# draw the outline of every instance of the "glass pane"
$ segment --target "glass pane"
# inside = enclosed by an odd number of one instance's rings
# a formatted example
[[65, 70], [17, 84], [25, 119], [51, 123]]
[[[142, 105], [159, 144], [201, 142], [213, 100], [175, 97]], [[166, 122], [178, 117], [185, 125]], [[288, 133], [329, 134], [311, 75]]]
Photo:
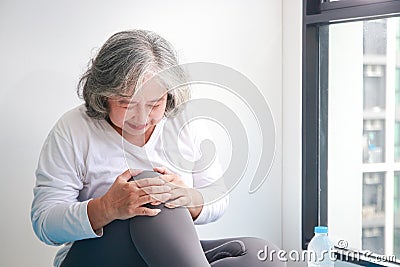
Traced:
[[[395, 92], [395, 132], [394, 136], [395, 140], [394, 157], [396, 162], [400, 162], [400, 18], [396, 22], [395, 52], [395, 86], [394, 84]], [[396, 171], [394, 175], [394, 184], [393, 182], [394, 193], [393, 197], [394, 203], [393, 207], [394, 227], [393, 232], [394, 236], [393, 245], [393, 253], [396, 257], [400, 258], [400, 172]]]
[[362, 199], [363, 197], [362, 206], [362, 249], [369, 250], [382, 254], [384, 254], [384, 249], [385, 215], [385, 173], [374, 172], [376, 173], [364, 173], [362, 187], [363, 185]]
[[[328, 137], [328, 223], [331, 236], [335, 242], [343, 238], [351, 248], [369, 250], [375, 253], [400, 256], [400, 198], [399, 194], [400, 168], [400, 18], [393, 18], [328, 25], [329, 36], [327, 47], [329, 51], [328, 55], [321, 54], [321, 57], [328, 56]], [[326, 84], [325, 80], [320, 84]], [[342, 218], [352, 218], [347, 220]]]
[[394, 181], [394, 233], [394, 255], [398, 258], [400, 258], [400, 172], [395, 172]]
[[385, 143], [384, 141], [385, 137], [385, 133], [384, 120], [378, 120], [368, 119], [364, 120], [363, 143], [363, 163], [379, 163], [384, 162], [384, 151]]
[[394, 143], [395, 141], [394, 148], [394, 157], [396, 162], [400, 162], [400, 20], [397, 21], [397, 22], [395, 42], [395, 82], [394, 86], [395, 92], [395, 128], [394, 139], [395, 137]]
[[363, 48], [364, 54], [369, 55], [386, 55], [387, 40], [386, 38], [387, 34], [386, 29], [387, 31], [387, 25], [386, 20], [373, 20], [371, 21], [365, 21], [363, 24], [363, 34], [365, 38], [363, 40]]
[[372, 112], [379, 112], [384, 110], [386, 105], [385, 92], [385, 82], [386, 78], [385, 71], [385, 65], [378, 65], [370, 63], [371, 64], [364, 64], [364, 77], [363, 81], [364, 87], [364, 110]]

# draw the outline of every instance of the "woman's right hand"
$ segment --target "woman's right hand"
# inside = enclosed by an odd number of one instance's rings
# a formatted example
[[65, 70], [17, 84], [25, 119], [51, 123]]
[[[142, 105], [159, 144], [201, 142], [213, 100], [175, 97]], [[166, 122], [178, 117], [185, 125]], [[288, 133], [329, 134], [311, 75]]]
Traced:
[[88, 214], [90, 222], [94, 231], [96, 231], [116, 219], [127, 219], [132, 217], [141, 215], [148, 216], [155, 216], [161, 211], [158, 209], [153, 209], [142, 206], [149, 203], [168, 201], [171, 195], [170, 192], [171, 188], [165, 184], [165, 181], [158, 177], [150, 178], [145, 178], [128, 182], [131, 177], [139, 174], [142, 170], [134, 170], [130, 169], [119, 175], [105, 195], [99, 198], [93, 199], [88, 203]]

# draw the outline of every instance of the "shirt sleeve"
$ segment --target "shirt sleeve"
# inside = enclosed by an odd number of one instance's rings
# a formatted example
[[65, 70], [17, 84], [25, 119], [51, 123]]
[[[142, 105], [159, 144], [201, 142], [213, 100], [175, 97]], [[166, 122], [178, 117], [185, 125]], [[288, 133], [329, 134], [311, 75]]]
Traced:
[[96, 234], [93, 230], [90, 223], [87, 212], [87, 207], [89, 200], [82, 202], [78, 201], [79, 192], [83, 187], [83, 183], [79, 175], [78, 161], [75, 155], [73, 147], [70, 142], [58, 132], [53, 129], [48, 136], [43, 146], [39, 159], [38, 166], [36, 172], [36, 184], [33, 191], [34, 195], [31, 210], [31, 219], [34, 231], [40, 240], [49, 245], [58, 245], [82, 239], [93, 238], [98, 237], [102, 235], [102, 231]]
[[224, 182], [224, 173], [215, 150], [207, 150], [207, 146], [202, 145], [202, 142], [214, 142], [212, 136], [206, 126], [207, 125], [199, 125], [192, 128], [192, 132], [195, 136], [195, 148], [198, 154], [197, 159], [194, 164], [193, 177], [193, 186], [203, 195], [204, 204], [202, 210], [199, 215], [194, 221], [195, 225], [207, 224], [215, 221], [222, 217], [229, 203], [229, 197], [227, 189]]
[[[198, 225], [210, 223], [215, 221], [221, 218], [225, 211], [229, 203], [229, 196], [224, 185], [217, 181], [204, 187], [198, 187], [197, 183], [193, 186], [198, 189], [202, 195], [204, 200], [204, 204], [202, 209], [198, 217], [194, 221], [195, 224]], [[200, 175], [199, 173], [194, 176]]]

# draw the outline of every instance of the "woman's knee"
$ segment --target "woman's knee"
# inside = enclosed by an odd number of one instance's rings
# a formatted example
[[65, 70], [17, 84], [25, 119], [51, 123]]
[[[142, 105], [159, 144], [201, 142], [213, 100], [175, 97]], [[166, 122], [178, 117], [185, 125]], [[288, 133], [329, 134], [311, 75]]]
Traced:
[[[149, 208], [158, 209], [162, 211], [154, 217], [142, 216], [136, 216], [131, 219], [131, 226], [136, 224], [139, 228], [143, 223], [143, 227], [159, 226], [160, 224], [168, 228], [169, 224], [173, 227], [180, 224], [189, 224], [193, 225], [193, 221], [189, 212], [187, 208], [184, 207], [174, 208], [173, 209], [165, 207], [164, 203], [157, 205], [146, 204], [145, 206]], [[146, 170], [133, 177], [134, 180], [146, 178], [153, 178], [161, 174], [153, 171]]]
[[147, 204], [146, 207], [151, 208], [160, 209], [161, 211], [155, 216], [136, 216], [130, 219], [131, 226], [135, 225], [135, 226], [140, 228], [143, 227], [147, 228], [158, 227], [163, 227], [164, 229], [173, 228], [184, 224], [188, 224], [192, 227], [195, 227], [190, 213], [187, 208], [183, 207], [173, 208], [173, 209], [165, 207], [164, 204], [156, 205]]

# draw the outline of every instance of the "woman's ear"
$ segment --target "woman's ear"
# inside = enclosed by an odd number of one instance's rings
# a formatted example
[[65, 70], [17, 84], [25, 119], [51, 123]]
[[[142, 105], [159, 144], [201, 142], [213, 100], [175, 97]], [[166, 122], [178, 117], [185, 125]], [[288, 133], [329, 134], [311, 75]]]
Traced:
[[107, 111], [107, 115], [108, 114], [110, 110], [109, 107], [109, 98], [105, 96], [102, 96], [101, 99], [102, 104], [105, 109]]
[[167, 94], [167, 98], [166, 109], [165, 113], [169, 113], [171, 111], [175, 108], [175, 99], [172, 94], [168, 93]]
[[175, 100], [172, 94], [171, 93], [167, 93], [167, 106], [170, 102], [171, 107], [174, 107], [175, 105]]

